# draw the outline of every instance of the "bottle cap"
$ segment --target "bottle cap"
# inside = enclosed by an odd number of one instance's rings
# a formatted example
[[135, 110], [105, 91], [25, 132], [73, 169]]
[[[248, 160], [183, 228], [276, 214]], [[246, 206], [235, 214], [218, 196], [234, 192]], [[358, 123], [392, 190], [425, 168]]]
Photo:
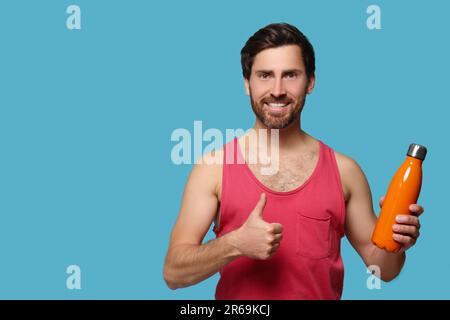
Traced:
[[409, 156], [419, 159], [423, 161], [425, 158], [427, 151], [426, 147], [418, 144], [413, 143], [411, 144], [410, 145], [407, 154]]

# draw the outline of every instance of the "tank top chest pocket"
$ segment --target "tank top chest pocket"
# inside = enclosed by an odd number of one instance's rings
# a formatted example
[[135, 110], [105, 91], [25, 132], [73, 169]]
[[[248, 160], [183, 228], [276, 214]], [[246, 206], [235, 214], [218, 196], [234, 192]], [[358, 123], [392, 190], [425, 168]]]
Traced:
[[330, 234], [330, 230], [331, 216], [316, 216], [310, 213], [302, 211], [297, 211], [296, 232], [296, 250], [297, 254], [308, 258], [317, 259], [322, 259], [330, 256], [330, 247], [331, 243]]

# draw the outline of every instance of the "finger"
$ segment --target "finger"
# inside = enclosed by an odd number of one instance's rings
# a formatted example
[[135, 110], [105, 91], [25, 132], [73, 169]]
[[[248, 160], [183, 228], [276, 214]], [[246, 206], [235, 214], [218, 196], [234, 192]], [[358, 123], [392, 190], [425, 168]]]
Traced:
[[406, 225], [394, 224], [393, 226], [393, 230], [394, 232], [399, 234], [408, 235], [416, 239], [419, 237], [419, 232], [417, 227], [416, 226]]
[[274, 244], [271, 249], [270, 248], [269, 254], [273, 255], [278, 249], [280, 245], [279, 243], [275, 244]]
[[254, 209], [251, 214], [252, 216], [256, 216], [262, 218], [262, 216], [263, 210], [266, 204], [266, 195], [263, 193], [262, 193]]
[[415, 244], [415, 239], [411, 237], [406, 235], [403, 235], [395, 233], [393, 235], [393, 239], [403, 245], [407, 246], [411, 246]]
[[424, 211], [424, 208], [421, 206], [417, 204], [412, 204], [409, 206], [409, 210], [412, 211], [410, 212], [416, 216], [420, 216]]
[[396, 222], [400, 224], [412, 225], [417, 227], [420, 228], [420, 223], [418, 217], [413, 215], [397, 215], [396, 218]]
[[381, 209], [382, 207], [383, 202], [384, 204], [385, 197], [386, 196], [382, 196], [379, 201], [379, 205]]
[[275, 234], [273, 238], [272, 244], [278, 243], [282, 240], [283, 236], [282, 233], [277, 233], [279, 234]]
[[277, 243], [278, 243], [277, 239], [276, 237], [272, 235], [273, 236], [267, 236], [267, 238], [266, 239], [268, 244], [272, 246], [273, 245]]
[[271, 224], [272, 228], [272, 232], [275, 234], [281, 234], [283, 229], [282, 225], [278, 223], [273, 223]]

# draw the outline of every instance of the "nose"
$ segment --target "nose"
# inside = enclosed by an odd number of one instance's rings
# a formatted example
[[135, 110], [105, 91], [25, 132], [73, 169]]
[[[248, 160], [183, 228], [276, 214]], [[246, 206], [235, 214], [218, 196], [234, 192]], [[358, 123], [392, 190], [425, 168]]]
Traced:
[[278, 97], [286, 94], [286, 92], [283, 83], [282, 78], [277, 78], [279, 79], [275, 79], [271, 94], [275, 97]]

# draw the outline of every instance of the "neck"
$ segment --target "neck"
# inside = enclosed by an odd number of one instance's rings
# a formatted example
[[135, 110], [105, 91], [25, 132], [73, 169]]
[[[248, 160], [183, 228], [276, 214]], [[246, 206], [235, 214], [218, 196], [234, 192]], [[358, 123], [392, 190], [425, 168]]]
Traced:
[[[301, 121], [300, 116], [287, 127], [278, 130], [279, 136], [279, 146], [280, 150], [291, 150], [295, 146], [307, 144], [306, 143], [307, 134], [301, 129]], [[266, 126], [257, 118], [255, 124], [252, 128], [259, 133], [259, 129], [263, 129], [267, 130], [267, 141], [272, 141], [270, 140], [271, 134], [271, 129]]]

